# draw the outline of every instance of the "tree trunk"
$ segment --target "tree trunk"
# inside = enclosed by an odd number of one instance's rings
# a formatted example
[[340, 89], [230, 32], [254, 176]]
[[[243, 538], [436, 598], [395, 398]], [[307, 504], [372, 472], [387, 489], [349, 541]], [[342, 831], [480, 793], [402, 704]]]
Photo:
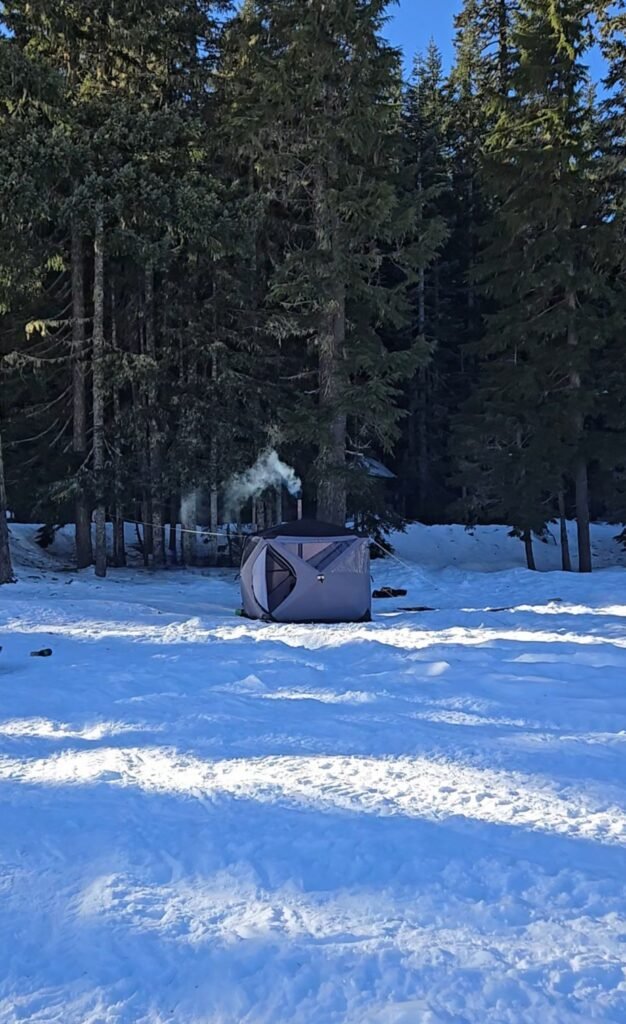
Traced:
[[282, 486], [277, 486], [275, 493], [275, 524], [278, 525], [283, 522], [283, 497]]
[[[148, 399], [145, 381], [142, 378], [138, 385], [133, 387], [133, 404], [137, 408], [136, 423], [136, 440], [141, 488], [140, 510], [138, 517], [142, 525], [142, 542], [141, 549], [144, 566], [148, 567], [151, 562], [153, 551], [152, 513], [150, 491], [150, 464], [149, 453], [150, 437]], [[146, 355], [145, 320], [145, 296], [137, 296], [136, 323], [136, 351], [142, 357]]]
[[536, 571], [536, 566], [534, 554], [532, 534], [531, 530], [525, 530], [523, 534], [523, 539], [525, 550], [527, 564], [527, 568], [532, 571]]
[[330, 272], [322, 287], [326, 289], [325, 308], [320, 314], [318, 333], [319, 411], [320, 432], [318, 458], [317, 514], [319, 519], [341, 526], [345, 525], [347, 509], [346, 449], [347, 415], [345, 406], [348, 389], [344, 365], [346, 334], [346, 305], [345, 286], [341, 274], [340, 254], [338, 250], [338, 220], [331, 188], [336, 171], [330, 160], [325, 167], [317, 169], [313, 215], [318, 251], [329, 259]]
[[96, 219], [94, 242], [93, 324], [92, 382], [93, 388], [93, 467], [96, 503], [95, 516], [96, 523], [95, 572], [98, 577], [106, 577], [107, 565], [105, 488], [105, 367], [104, 306], [104, 231], [102, 214], [98, 213]]
[[405, 518], [420, 517], [420, 505], [419, 482], [415, 475], [415, 466], [419, 464], [419, 434], [418, 425], [420, 409], [419, 380], [417, 373], [411, 382], [408, 400], [407, 431], [407, 437], [406, 466], [402, 475], [405, 500]]
[[566, 572], [571, 572], [572, 568], [567, 525], [565, 505], [565, 497], [562, 488], [559, 492], [558, 497], [560, 524], [560, 536], [561, 550], [562, 570]]
[[[592, 570], [588, 484], [588, 469], [586, 461], [581, 454], [576, 467], [575, 478], [575, 496], [578, 540], [579, 572], [589, 574]], [[575, 291], [571, 290], [566, 293], [566, 302], [568, 310], [568, 319], [567, 340], [570, 347], [575, 350], [578, 345], [578, 337], [576, 321], [577, 299]], [[578, 445], [583, 446], [585, 428], [584, 419], [576, 410], [574, 420], [575, 440]], [[581, 391], [581, 375], [575, 367], [570, 374], [570, 389], [577, 393]]]
[[270, 525], [268, 518], [268, 503], [266, 498], [259, 499], [258, 514], [258, 526], [260, 531], [267, 529]]
[[[141, 518], [143, 529], [143, 542], [142, 551], [144, 566], [147, 567], [151, 564], [154, 548], [153, 539], [152, 510], [150, 496], [145, 487], [142, 494], [141, 507]], [[141, 458], [142, 472], [145, 480], [149, 475], [149, 461], [144, 450]]]
[[154, 268], [150, 263], [145, 270], [145, 334], [146, 352], [153, 364], [148, 389], [149, 474], [150, 480], [151, 525], [152, 535], [152, 563], [155, 568], [162, 568], [165, 564], [164, 524], [163, 511], [161, 445], [159, 433], [158, 403], [157, 359], [154, 302]]
[[[428, 371], [423, 368], [418, 371], [415, 383], [417, 404], [417, 472], [419, 495], [419, 517], [424, 518], [429, 491], [429, 449], [427, 408], [428, 404]], [[426, 270], [422, 264], [418, 270], [417, 292], [418, 306], [418, 332], [419, 338], [425, 341], [426, 331]], [[420, 198], [418, 206], [418, 230], [423, 230], [424, 213], [423, 204], [423, 184], [421, 172], [418, 176], [417, 189]]]
[[468, 252], [468, 268], [469, 272], [466, 276], [467, 286], [467, 325], [470, 336], [473, 340], [473, 329], [475, 321], [475, 290], [473, 274], [475, 251], [475, 246], [472, 228], [475, 223], [475, 204], [474, 171], [472, 166], [469, 173], [467, 194], [468, 206], [467, 212], [468, 222], [467, 248]]
[[[119, 433], [121, 421], [121, 407], [119, 387], [116, 380], [113, 386], [113, 429], [114, 451], [113, 457], [114, 465], [114, 504], [113, 547], [113, 562], [116, 567], [126, 567], [126, 555], [124, 525], [124, 512], [122, 502], [122, 456], [119, 446]], [[112, 279], [111, 284], [111, 343], [113, 351], [117, 355], [118, 349], [115, 287]]]
[[10, 551], [9, 532], [7, 520], [7, 505], [4, 474], [4, 470], [2, 450], [2, 441], [0, 436], [0, 584], [10, 583], [14, 581]]
[[178, 563], [177, 535], [178, 515], [179, 502], [175, 495], [170, 498], [170, 512], [169, 535], [169, 542], [168, 546], [171, 560], [174, 564]]
[[[428, 459], [428, 424], [427, 420], [428, 380], [427, 370], [422, 369], [418, 373], [417, 381], [419, 409], [417, 429], [418, 429], [418, 475], [419, 497], [419, 516], [424, 517], [428, 489], [428, 478], [429, 474]], [[425, 268], [420, 265], [418, 273], [418, 330], [420, 338], [425, 339], [426, 327], [426, 281]], [[423, 223], [423, 209], [420, 201], [419, 214], [420, 223]], [[421, 195], [423, 191], [422, 181], [420, 176], [418, 186], [418, 191]]]
[[125, 567], [127, 563], [126, 554], [124, 524], [125, 520], [121, 506], [116, 502], [114, 517], [113, 548], [113, 562], [116, 567]]
[[318, 470], [320, 477], [317, 490], [317, 514], [319, 519], [341, 526], [345, 525], [347, 508], [346, 463], [346, 445], [347, 417], [344, 407], [344, 386], [343, 351], [345, 340], [345, 292], [343, 284], [337, 283], [331, 312], [327, 314], [318, 338], [321, 434], [319, 447]]
[[183, 496], [181, 503], [181, 520], [183, 561], [186, 567], [194, 566], [197, 561], [197, 500], [195, 491]]
[[219, 515], [218, 500], [219, 494], [216, 476], [217, 452], [217, 445], [214, 437], [211, 441], [210, 460], [210, 477], [209, 500], [209, 549], [212, 563], [216, 566], [218, 559], [218, 525]]
[[500, 97], [505, 99], [508, 93], [509, 81], [509, 11], [508, 0], [499, 0], [498, 13], [498, 89]]
[[582, 458], [577, 468], [575, 484], [579, 563], [579, 572], [589, 574], [592, 570], [592, 561], [590, 531], [589, 496], [588, 491], [588, 471], [586, 462]]
[[[71, 247], [72, 325], [72, 378], [73, 400], [73, 450], [83, 463], [87, 457], [88, 445], [87, 413], [86, 364], [87, 357], [83, 242], [78, 225], [72, 224]], [[78, 477], [79, 491], [75, 500], [75, 539], [77, 568], [81, 569], [93, 564], [93, 554], [91, 530], [91, 518], [88, 496], [84, 490], [83, 475], [79, 470]]]
[[421, 519], [425, 518], [428, 508], [431, 489], [427, 407], [429, 402], [429, 377], [427, 369], [421, 369], [418, 375], [417, 385], [419, 389], [417, 427], [417, 459], [419, 498], [419, 513]]
[[418, 272], [418, 331], [420, 337], [425, 338], [426, 328], [426, 279], [423, 265]]
[[[212, 559], [215, 565], [218, 559], [218, 539], [217, 535], [219, 520], [218, 453], [218, 437], [216, 420], [214, 416], [212, 427], [209, 455], [209, 548], [212, 553]], [[213, 351], [211, 359], [211, 370], [212, 390], [214, 401], [217, 396], [218, 364], [216, 353]], [[214, 317], [213, 330], [215, 335], [217, 329]]]

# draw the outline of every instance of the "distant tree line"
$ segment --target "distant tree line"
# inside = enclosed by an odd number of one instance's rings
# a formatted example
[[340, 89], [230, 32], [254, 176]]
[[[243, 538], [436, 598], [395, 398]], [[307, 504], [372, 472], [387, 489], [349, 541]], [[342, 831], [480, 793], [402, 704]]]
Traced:
[[[166, 561], [166, 523], [175, 533], [182, 498], [202, 487], [209, 494], [210, 522], [218, 523], [223, 484], [271, 445], [303, 476], [309, 508], [324, 520], [386, 524], [398, 516], [432, 521], [507, 522], [524, 541], [532, 567], [532, 538], [560, 519], [564, 569], [571, 566], [564, 521], [577, 518], [579, 569], [591, 570], [590, 519], [626, 522], [625, 172], [626, 14], [623, 0], [467, 0], [457, 21], [456, 60], [449, 75], [434, 44], [417, 59], [409, 83], [403, 82], [401, 55], [384, 40], [389, 0], [248, 0], [236, 11], [227, 0], [18, 0], [0, 3], [0, 355], [2, 362], [0, 489], [0, 581], [11, 577], [4, 508], [30, 520], [75, 522], [77, 565], [105, 574], [108, 561], [125, 564], [124, 519], [141, 522], [144, 559], [157, 567]], [[391, 488], [366, 473], [362, 455], [380, 458], [397, 473]], [[601, 48], [607, 76], [599, 88], [586, 69], [592, 48]], [[107, 554], [106, 522], [113, 524], [113, 547]]]

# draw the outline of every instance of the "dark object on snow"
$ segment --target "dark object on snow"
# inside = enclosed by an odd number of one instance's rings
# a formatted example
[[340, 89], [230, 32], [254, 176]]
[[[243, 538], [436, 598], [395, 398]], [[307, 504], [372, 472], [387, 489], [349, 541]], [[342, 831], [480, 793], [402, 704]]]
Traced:
[[47, 648], [40, 650], [31, 652], [31, 657], [48, 657], [52, 655], [52, 649]]
[[240, 574], [240, 582], [244, 613], [248, 618], [280, 622], [358, 622], [371, 620], [370, 565], [369, 540], [348, 529], [313, 520], [297, 520], [249, 537], [243, 551]]
[[403, 589], [396, 589], [389, 587], [385, 587], [378, 590], [374, 591], [372, 595], [374, 599], [393, 598], [407, 595], [407, 590]]
[[35, 541], [42, 549], [46, 549], [54, 543], [56, 532], [60, 527], [47, 524], [39, 528], [35, 535]]
[[277, 525], [253, 536], [270, 539], [281, 537], [310, 539], [311, 537], [328, 539], [329, 538], [356, 538], [359, 534], [351, 529], [312, 519], [299, 519]]

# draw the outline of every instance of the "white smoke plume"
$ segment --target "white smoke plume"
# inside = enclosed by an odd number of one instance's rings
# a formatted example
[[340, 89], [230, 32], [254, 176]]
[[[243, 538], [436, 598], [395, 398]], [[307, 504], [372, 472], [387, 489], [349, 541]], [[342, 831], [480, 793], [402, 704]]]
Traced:
[[183, 527], [191, 527], [195, 529], [197, 521], [198, 501], [198, 494], [196, 490], [192, 490], [182, 495], [180, 508], [181, 522]]
[[284, 485], [292, 496], [297, 497], [301, 492], [301, 481], [293, 469], [282, 461], [274, 449], [268, 449], [261, 454], [253, 466], [242, 473], [233, 476], [226, 487], [225, 500], [226, 509], [230, 512], [235, 511], [251, 498], [259, 497], [266, 490]]

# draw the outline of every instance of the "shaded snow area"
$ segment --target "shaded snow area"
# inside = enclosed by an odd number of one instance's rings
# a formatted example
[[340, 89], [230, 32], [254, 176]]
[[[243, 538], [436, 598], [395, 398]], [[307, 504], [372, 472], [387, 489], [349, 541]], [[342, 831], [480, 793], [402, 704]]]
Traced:
[[[626, 1022], [626, 570], [606, 568], [590, 577], [495, 568], [523, 560], [522, 546], [496, 531], [415, 530], [398, 540], [398, 553], [416, 567], [374, 563], [375, 584], [410, 588], [407, 598], [375, 602], [375, 622], [356, 626], [270, 625], [237, 619], [239, 595], [234, 573], [113, 572], [106, 581], [62, 571], [63, 553], [32, 549], [31, 528], [12, 527], [20, 583], [0, 589], [0, 1021], [72, 1024], [558, 1024]], [[608, 554], [615, 530], [596, 531], [595, 546]], [[436, 609], [416, 614], [397, 609], [418, 604]], [[31, 651], [50, 647], [52, 658], [30, 658]]]

